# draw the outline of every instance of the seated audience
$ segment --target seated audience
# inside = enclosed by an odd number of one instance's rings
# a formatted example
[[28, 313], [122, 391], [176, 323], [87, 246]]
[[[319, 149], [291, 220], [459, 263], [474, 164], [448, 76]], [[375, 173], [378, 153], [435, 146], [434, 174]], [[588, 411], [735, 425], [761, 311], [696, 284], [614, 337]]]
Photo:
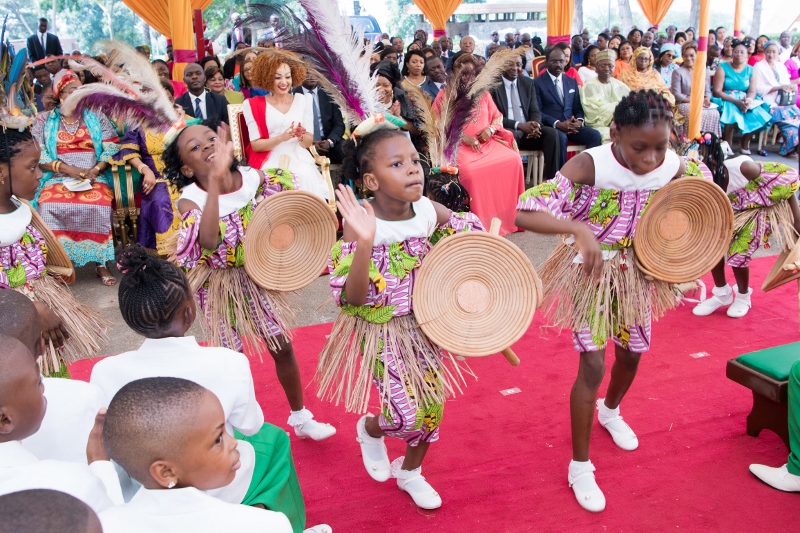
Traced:
[[[241, 64], [243, 58], [242, 54], [236, 55], [228, 55], [231, 56], [227, 58], [223, 66], [223, 74], [226, 80], [232, 80], [238, 74]], [[244, 42], [237, 42], [233, 51], [236, 52], [250, 47], [248, 44]]]
[[491, 95], [496, 106], [503, 117], [502, 125], [504, 129], [512, 132], [520, 150], [538, 150], [544, 153], [545, 167], [543, 173], [543, 179], [548, 180], [553, 178], [558, 168], [560, 155], [558, 134], [554, 128], [542, 125], [542, 115], [539, 109], [533, 80], [519, 75], [522, 65], [522, 56], [517, 56], [514, 63], [503, 73], [503, 84], [498, 86], [491, 90]]
[[420, 50], [411, 50], [405, 54], [405, 59], [401, 72], [403, 79], [416, 86], [420, 87], [426, 82], [425, 57]]
[[170, 69], [169, 68], [167, 62], [157, 59], [151, 62], [151, 65], [161, 80], [165, 80], [171, 83], [173, 87], [174, 97], [177, 98], [188, 92], [186, 86], [183, 82], [171, 79]]
[[[673, 71], [670, 89], [674, 97], [678, 112], [685, 117], [689, 116], [691, 93], [697, 50], [697, 42], [691, 41], [684, 44], [682, 53], [683, 61], [681, 66]], [[704, 133], [713, 133], [720, 138], [721, 132], [718, 108], [711, 108], [711, 84], [707, 81], [706, 85], [701, 118], [700, 131]], [[688, 135], [688, 120], [677, 130], [682, 137]]]
[[448, 62], [446, 66], [446, 70], [449, 74], [452, 72], [455, 60], [459, 58], [460, 56], [465, 54], [472, 55], [474, 52], [475, 45], [475, 41], [473, 37], [468, 35], [461, 38], [460, 43], [460, 51], [449, 58]]
[[416, 110], [404, 91], [400, 86], [401, 76], [397, 67], [386, 61], [382, 61], [371, 66], [371, 75], [377, 75], [377, 87], [378, 97], [381, 102], [389, 107], [389, 112], [404, 119], [407, 123], [402, 129], [408, 133], [412, 141], [420, 151], [424, 151], [424, 140], [417, 127], [417, 115]]
[[723, 138], [731, 147], [734, 130], [738, 128], [742, 134], [740, 141], [741, 154], [751, 155], [750, 148], [751, 134], [767, 126], [770, 122], [772, 117], [769, 111], [769, 103], [761, 101], [757, 96], [757, 85], [753, 71], [753, 67], [747, 64], [749, 42], [735, 39], [732, 43], [732, 58], [730, 62], [722, 63], [715, 73], [713, 80], [713, 95], [712, 102], [719, 106], [720, 112], [720, 122], [723, 128]]
[[673, 44], [666, 44], [661, 48], [655, 68], [661, 76], [667, 88], [671, 87], [673, 72], [679, 68], [679, 65], [673, 61], [678, 54], [678, 51]]
[[206, 81], [205, 86], [208, 91], [212, 93], [224, 96], [229, 104], [240, 104], [244, 102], [245, 98], [243, 93], [234, 90], [226, 89], [226, 82], [222, 72], [217, 65], [211, 65], [204, 70]]
[[615, 69], [613, 77], [620, 80], [622, 73], [631, 70], [631, 59], [633, 56], [633, 48], [630, 42], [625, 41], [620, 44], [618, 48], [611, 47], [617, 54], [617, 59], [615, 65]]
[[[578, 86], [582, 86], [583, 82], [572, 62], [571, 57], [572, 51], [571, 47], [566, 44], [568, 43], [558, 43], [553, 47], [559, 49], [565, 54], [565, 64], [563, 74], [577, 81]], [[540, 76], [544, 75], [544, 72], [540, 72]]]
[[578, 69], [578, 73], [584, 84], [590, 80], [597, 77], [596, 64], [596, 59], [597, 55], [600, 50], [596, 45], [591, 45], [586, 48], [584, 57], [585, 59], [584, 64]]
[[312, 129], [314, 138], [313, 144], [319, 155], [328, 157], [332, 163], [339, 164], [343, 161], [342, 144], [345, 129], [345, 125], [341, 111], [339, 107], [326, 92], [319, 87], [318, 82], [313, 76], [307, 74], [301, 86], [295, 87], [292, 93], [311, 95], [313, 100], [313, 125]]
[[598, 53], [595, 62], [597, 76], [586, 83], [581, 89], [581, 102], [584, 113], [586, 126], [593, 128], [599, 132], [603, 143], [610, 142], [610, 126], [613, 120], [614, 111], [620, 101], [630, 93], [628, 86], [612, 77], [616, 56], [612, 49]]
[[99, 516], [105, 533], [131, 532], [172, 533], [179, 531], [262, 531], [292, 533], [293, 529], [288, 518], [282, 513], [224, 501], [204, 492], [223, 488], [235, 482], [237, 472], [242, 462], [239, 442], [230, 435], [222, 405], [214, 393], [192, 381], [173, 377], [153, 377], [133, 381], [123, 386], [111, 400], [102, 431], [103, 443], [112, 459], [143, 486], [129, 502], [101, 512]]
[[245, 63], [250, 62], [254, 62], [258, 54], [255, 50], [249, 50], [246, 52], [240, 53], [235, 58], [235, 66], [236, 74], [231, 78], [231, 83], [233, 90], [240, 91], [242, 90], [243, 76], [242, 69]]
[[80, 500], [64, 492], [46, 489], [33, 489], [11, 493], [0, 497], [0, 531], [4, 533], [22, 532], [27, 533], [103, 533], [102, 527], [96, 513], [90, 507]]
[[[653, 69], [654, 60], [653, 55], [649, 48], [641, 47], [635, 51], [633, 56], [630, 60], [630, 69], [626, 71], [622, 72], [619, 79], [624, 83], [633, 91], [648, 90], [652, 90], [660, 94], [669, 102], [674, 106], [675, 102], [675, 98], [670, 91], [660, 73]], [[662, 50], [669, 49], [667, 44]]]
[[188, 90], [187, 93], [175, 99], [176, 104], [180, 105], [187, 116], [205, 120], [229, 123], [228, 110], [228, 102], [225, 97], [218, 94], [208, 92], [205, 87], [205, 75], [201, 66], [196, 63], [188, 63], [184, 70], [184, 82]]
[[760, 35], [755, 41], [755, 51], [753, 52], [749, 47], [748, 51], [750, 54], [748, 61], [748, 65], [755, 66], [759, 62], [764, 60], [765, 56], [765, 47], [770, 38], [764, 35]]
[[771, 123], [777, 125], [781, 132], [783, 139], [780, 149], [780, 154], [785, 156], [794, 154], [798, 145], [798, 126], [800, 126], [800, 112], [796, 105], [796, 97], [791, 98], [791, 102], [787, 102], [782, 105], [780, 98], [789, 93], [793, 95], [797, 92], [797, 86], [792, 84], [788, 70], [779, 57], [779, 44], [774, 41], [769, 41], [763, 46], [764, 52], [764, 59], [760, 61], [753, 67], [757, 94], [770, 105], [770, 110], [772, 117]]
[[431, 101], [435, 100], [440, 90], [446, 86], [446, 82], [447, 76], [444, 65], [440, 57], [432, 56], [426, 60], [425, 68], [427, 73], [427, 80], [422, 84], [421, 89], [425, 91], [431, 98]]
[[102, 425], [102, 416], [98, 415], [86, 446], [88, 466], [77, 462], [50, 460], [39, 460], [19, 442], [33, 435], [38, 431], [46, 412], [46, 401], [43, 394], [44, 387], [37, 363], [29, 349], [14, 337], [0, 334], [0, 439], [0, 495], [31, 489], [49, 489], [61, 491], [78, 498], [97, 512], [122, 503], [123, 499], [117, 474], [99, 439], [99, 430]]
[[546, 64], [547, 70], [534, 80], [539, 107], [542, 113], [543, 123], [557, 129], [559, 134], [559, 146], [561, 151], [560, 166], [566, 162], [568, 142], [584, 145], [588, 148], [599, 146], [601, 142], [601, 136], [599, 132], [584, 125], [584, 115], [578, 86], [575, 80], [564, 75], [564, 68], [566, 61], [564, 52], [559, 47], [552, 47], [546, 55]]
[[[462, 133], [461, 142], [457, 157], [460, 180], [471, 196], [471, 210], [482, 222], [488, 225], [495, 216], [502, 221], [500, 235], [511, 233], [518, 230], [514, 223], [516, 216], [516, 202], [519, 196], [524, 190], [524, 178], [520, 155], [513, 147], [513, 135], [502, 127], [503, 116], [497, 108], [488, 92], [481, 96], [479, 109], [473, 121], [470, 121]], [[453, 73], [455, 78], [453, 83], [468, 83], [475, 79], [479, 61], [471, 54], [462, 54], [455, 62]], [[442, 90], [433, 105], [433, 113], [438, 115], [445, 94]]]

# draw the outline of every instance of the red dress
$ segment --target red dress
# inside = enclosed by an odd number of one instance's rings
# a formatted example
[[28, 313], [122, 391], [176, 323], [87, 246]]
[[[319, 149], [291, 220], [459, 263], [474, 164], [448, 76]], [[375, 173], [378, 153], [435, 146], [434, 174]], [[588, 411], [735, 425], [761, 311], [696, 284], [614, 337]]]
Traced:
[[[500, 236], [520, 230], [513, 224], [517, 214], [516, 206], [519, 196], [525, 191], [523, 169], [520, 154], [511, 147], [514, 135], [503, 129], [501, 124], [495, 124], [497, 132], [493, 138], [480, 146], [480, 153], [462, 142], [459, 148], [457, 158], [460, 180], [471, 196], [471, 211], [480, 218], [481, 222], [487, 229], [490, 225], [492, 218], [499, 218], [502, 222]], [[497, 108], [488, 92], [482, 96], [476, 115], [464, 130], [463, 134], [475, 137], [497, 119], [502, 119], [502, 115]], [[444, 92], [441, 90], [434, 103], [434, 109], [438, 111]]]

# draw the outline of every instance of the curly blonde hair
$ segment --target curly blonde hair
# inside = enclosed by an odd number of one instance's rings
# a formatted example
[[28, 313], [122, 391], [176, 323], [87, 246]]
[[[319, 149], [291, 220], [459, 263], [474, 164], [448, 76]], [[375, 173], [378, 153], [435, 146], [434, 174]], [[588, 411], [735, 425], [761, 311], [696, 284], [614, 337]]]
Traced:
[[290, 67], [293, 87], [300, 86], [306, 77], [306, 70], [299, 58], [291, 58], [287, 52], [282, 52], [279, 54], [274, 54], [265, 52], [258, 55], [253, 66], [252, 83], [256, 87], [270, 91], [274, 91], [274, 84], [275, 74], [282, 64], [286, 64]]

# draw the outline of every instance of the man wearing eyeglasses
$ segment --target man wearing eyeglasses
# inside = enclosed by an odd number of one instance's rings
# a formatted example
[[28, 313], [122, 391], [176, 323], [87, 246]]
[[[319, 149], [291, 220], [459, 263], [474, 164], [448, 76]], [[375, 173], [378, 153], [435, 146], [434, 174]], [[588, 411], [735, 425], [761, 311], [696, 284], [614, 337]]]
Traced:
[[491, 42], [485, 47], [485, 51], [484, 56], [487, 60], [489, 57], [489, 46], [494, 43], [494, 44], [498, 44], [499, 42], [499, 35], [498, 31], [494, 30], [490, 35], [491, 39]]

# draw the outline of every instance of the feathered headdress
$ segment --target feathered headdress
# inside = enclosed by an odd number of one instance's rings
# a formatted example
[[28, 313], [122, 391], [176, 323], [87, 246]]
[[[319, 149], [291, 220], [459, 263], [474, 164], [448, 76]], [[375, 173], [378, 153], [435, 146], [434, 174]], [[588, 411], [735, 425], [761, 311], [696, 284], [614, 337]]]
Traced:
[[22, 49], [19, 53], [15, 53], [14, 49], [5, 38], [8, 15], [5, 16], [0, 37], [0, 128], [7, 128], [23, 130], [29, 127], [34, 123], [36, 111], [34, 104], [34, 98], [32, 86], [24, 74], [24, 69], [27, 62], [27, 49]]
[[74, 91], [61, 105], [62, 111], [70, 114], [81, 113], [85, 110], [100, 111], [115, 120], [121, 120], [130, 126], [166, 131], [180, 121], [180, 117], [164, 92], [159, 78], [147, 60], [133, 48], [123, 42], [109, 41], [96, 44], [107, 57], [107, 66], [88, 58], [80, 58], [80, 65], [72, 65], [89, 71], [102, 82], [82, 86]]
[[283, 6], [265, 3], [251, 3], [247, 18], [242, 21], [242, 25], [268, 26], [270, 16], [277, 14], [286, 25], [287, 30], [281, 41], [282, 48], [301, 56], [314, 74], [321, 86], [332, 98], [350, 123], [356, 126], [369, 117], [387, 111], [387, 106], [380, 102], [376, 86], [376, 77], [370, 75], [370, 49], [363, 39], [363, 32], [353, 30], [348, 19], [339, 10], [338, 3], [331, 0], [298, 0], [305, 13], [305, 21]]

